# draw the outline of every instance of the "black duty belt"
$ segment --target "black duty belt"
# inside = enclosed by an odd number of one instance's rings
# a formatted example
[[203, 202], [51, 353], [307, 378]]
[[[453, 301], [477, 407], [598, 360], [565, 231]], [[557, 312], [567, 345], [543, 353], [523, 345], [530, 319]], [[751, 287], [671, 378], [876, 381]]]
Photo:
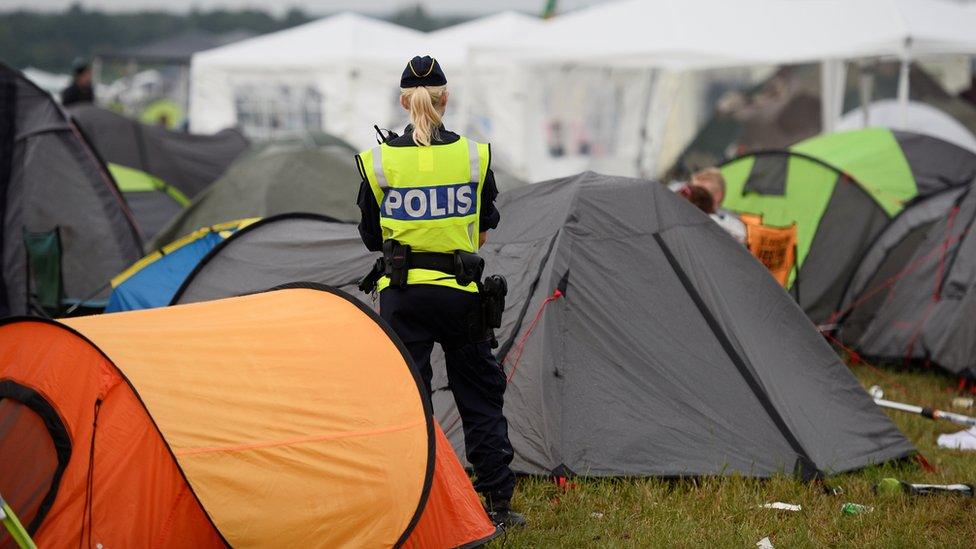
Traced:
[[409, 245], [402, 244], [394, 240], [388, 240], [383, 243], [383, 256], [378, 258], [372, 270], [360, 283], [360, 289], [368, 293], [373, 291], [378, 280], [384, 276], [389, 277], [391, 286], [403, 288], [407, 286], [409, 269], [423, 269], [441, 272], [456, 279], [460, 285], [465, 286], [473, 282], [480, 282], [484, 267], [484, 260], [476, 254], [460, 251], [452, 253], [414, 252]]
[[412, 252], [410, 256], [409, 269], [424, 269], [438, 271], [454, 277], [457, 272], [455, 254], [424, 252]]

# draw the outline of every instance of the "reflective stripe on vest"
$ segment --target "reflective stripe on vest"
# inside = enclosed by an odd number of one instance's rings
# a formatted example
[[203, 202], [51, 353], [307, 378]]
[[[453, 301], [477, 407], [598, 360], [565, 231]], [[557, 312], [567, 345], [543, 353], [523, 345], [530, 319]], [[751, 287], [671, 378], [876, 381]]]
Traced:
[[[478, 247], [481, 193], [489, 162], [488, 146], [461, 137], [456, 143], [424, 147], [391, 147], [385, 144], [360, 154], [364, 175], [369, 183], [380, 210], [380, 222], [384, 240], [394, 239], [418, 251], [448, 253], [458, 250], [476, 252]], [[425, 283], [449, 286], [468, 290], [443, 273], [412, 268], [408, 278], [408, 283]], [[379, 289], [386, 287], [386, 279], [380, 281]], [[469, 287], [476, 292], [476, 285]]]

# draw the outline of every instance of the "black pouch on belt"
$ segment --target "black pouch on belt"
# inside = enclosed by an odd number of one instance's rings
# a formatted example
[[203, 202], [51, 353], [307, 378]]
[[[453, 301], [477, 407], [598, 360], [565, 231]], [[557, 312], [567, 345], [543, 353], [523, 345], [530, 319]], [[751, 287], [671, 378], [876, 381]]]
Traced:
[[388, 276], [390, 280], [390, 286], [401, 288], [406, 288], [410, 266], [411, 247], [400, 243], [394, 240], [388, 240], [383, 243], [382, 247], [384, 262], [384, 275]]
[[474, 253], [459, 251], [454, 251], [455, 271], [455, 276], [459, 285], [466, 286], [473, 282], [479, 281], [483, 272], [485, 264], [484, 259]]

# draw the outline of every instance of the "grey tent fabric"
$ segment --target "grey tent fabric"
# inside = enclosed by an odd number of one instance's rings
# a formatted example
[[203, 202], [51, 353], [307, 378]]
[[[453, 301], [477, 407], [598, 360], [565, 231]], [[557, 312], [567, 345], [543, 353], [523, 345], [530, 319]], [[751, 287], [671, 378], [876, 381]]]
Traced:
[[345, 149], [349, 154], [354, 155], [359, 152], [356, 148], [340, 137], [322, 131], [308, 131], [298, 135], [292, 135], [255, 143], [242, 158], [272, 153], [287, 152], [292, 152], [328, 147]]
[[904, 154], [916, 183], [919, 196], [927, 196], [954, 187], [968, 185], [976, 176], [976, 154], [959, 146], [931, 136], [905, 131], [892, 131]]
[[319, 214], [293, 213], [265, 218], [240, 230], [213, 249], [201, 261], [174, 296], [173, 304], [198, 302], [213, 299], [218, 295], [225, 297], [263, 291], [269, 288], [296, 281], [315, 281], [344, 290], [349, 293], [362, 295], [357, 289], [358, 281], [372, 266], [375, 256], [363, 247], [356, 224], [336, 222]]
[[917, 203], [903, 211], [882, 234], [865, 257], [845, 295], [839, 334], [841, 341], [868, 357], [891, 362], [917, 361], [933, 363], [956, 375], [976, 380], [976, 241], [971, 234], [976, 218], [976, 188], [970, 185], [962, 188], [951, 188]]
[[46, 257], [45, 261], [60, 262], [60, 281], [48, 281], [61, 287], [53, 289], [55, 302], [62, 305], [46, 313], [55, 315], [64, 306], [84, 301], [86, 305], [96, 306], [109, 295], [109, 279], [141, 256], [141, 240], [134, 221], [114, 183], [65, 114], [50, 96], [31, 83], [18, 72], [0, 64], [0, 217], [0, 245], [2, 249], [2, 269], [0, 273], [0, 314], [28, 314], [39, 311], [32, 303], [32, 296], [47, 290], [38, 287], [35, 273], [28, 274], [27, 236], [35, 239], [40, 235], [55, 235], [59, 242], [60, 257]]
[[201, 227], [244, 218], [263, 217], [292, 212], [314, 212], [342, 221], [358, 220], [359, 212], [356, 202], [361, 179], [352, 154], [342, 147], [323, 147], [313, 149], [291, 150], [276, 150], [242, 159], [234, 163], [222, 177], [193, 201], [183, 212], [158, 234], [148, 247], [153, 250]]
[[[805, 478], [844, 471], [910, 455], [915, 449], [869, 398], [798, 307], [754, 258], [705, 215], [657, 183], [587, 173], [574, 177], [520, 188], [499, 195], [502, 222], [482, 249], [490, 273], [505, 274], [510, 287], [497, 350], [511, 379], [504, 405], [516, 454], [513, 468], [528, 474], [550, 474], [556, 469], [586, 475], [711, 475], [740, 474], [758, 477], [795, 473]], [[334, 246], [305, 228], [293, 237], [308, 245], [278, 245], [268, 236], [248, 246], [247, 229], [227, 240], [186, 283], [178, 303], [225, 297], [294, 281], [322, 282], [350, 289], [348, 275], [366, 272], [375, 256], [359, 248], [354, 225], [336, 227], [345, 233]], [[460, 455], [464, 444], [440, 355], [434, 357], [434, 412]]]
[[174, 199], [163, 191], [159, 190], [152, 191], [123, 192], [124, 198], [135, 218], [145, 238], [151, 238], [155, 235], [182, 211], [183, 207]]
[[213, 135], [200, 135], [170, 131], [160, 127], [146, 125], [113, 112], [90, 104], [72, 106], [69, 110], [72, 117], [105, 161], [146, 172], [177, 188], [191, 200], [223, 174], [236, 158], [246, 151], [249, 145], [247, 139], [237, 130], [227, 129]]

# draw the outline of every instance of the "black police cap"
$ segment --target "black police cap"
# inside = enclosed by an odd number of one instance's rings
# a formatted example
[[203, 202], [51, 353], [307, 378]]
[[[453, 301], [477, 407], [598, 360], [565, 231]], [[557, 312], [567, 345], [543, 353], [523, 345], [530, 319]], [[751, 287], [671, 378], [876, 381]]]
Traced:
[[447, 80], [445, 75], [436, 59], [426, 56], [423, 57], [417, 56], [409, 61], [401, 76], [400, 88], [410, 88], [424, 86], [442, 86], [447, 84]]

